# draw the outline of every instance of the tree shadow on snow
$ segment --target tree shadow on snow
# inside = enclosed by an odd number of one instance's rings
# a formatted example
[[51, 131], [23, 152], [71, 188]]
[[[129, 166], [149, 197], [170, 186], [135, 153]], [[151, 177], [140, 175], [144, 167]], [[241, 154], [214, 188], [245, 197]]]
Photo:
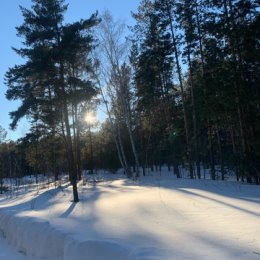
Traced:
[[260, 214], [251, 210], [246, 209], [235, 205], [227, 202], [223, 200], [221, 200], [204, 195], [194, 192], [187, 190], [182, 189], [178, 189], [178, 191], [185, 193], [189, 195], [194, 196], [205, 199], [212, 201], [225, 206], [232, 208], [236, 210], [243, 211], [245, 213], [253, 215], [257, 217], [260, 217]]
[[72, 202], [71, 203], [71, 204], [65, 212], [58, 217], [63, 218], [67, 218], [72, 212], [77, 204], [78, 203]]

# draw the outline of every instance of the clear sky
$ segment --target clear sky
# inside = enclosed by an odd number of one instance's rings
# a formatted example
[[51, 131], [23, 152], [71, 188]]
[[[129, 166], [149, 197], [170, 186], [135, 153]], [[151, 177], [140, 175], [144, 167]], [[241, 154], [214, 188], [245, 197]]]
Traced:
[[[16, 139], [24, 135], [29, 127], [26, 120], [21, 120], [18, 125], [17, 129], [14, 131], [9, 130], [9, 125], [11, 121], [9, 116], [9, 112], [15, 110], [19, 104], [19, 102], [9, 101], [5, 98], [6, 87], [4, 84], [4, 75], [8, 68], [23, 62], [21, 58], [15, 54], [11, 47], [19, 47], [22, 39], [17, 37], [15, 27], [22, 24], [23, 20], [19, 7], [19, 5], [30, 8], [31, 4], [31, 0], [8, 0], [1, 2], [0, 15], [0, 30], [1, 34], [0, 47], [0, 125], [8, 131], [7, 139]], [[99, 13], [100, 13], [107, 8], [116, 19], [124, 19], [128, 25], [133, 23], [130, 12], [136, 10], [140, 1], [141, 0], [66, 0], [69, 5], [68, 11], [65, 15], [65, 22], [71, 22], [79, 20], [81, 18], [87, 18], [98, 9]]]

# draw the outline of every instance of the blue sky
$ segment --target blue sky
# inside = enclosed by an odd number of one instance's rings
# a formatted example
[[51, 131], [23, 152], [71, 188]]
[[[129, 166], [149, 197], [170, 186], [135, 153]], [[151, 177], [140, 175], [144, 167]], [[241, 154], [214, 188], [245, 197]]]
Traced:
[[[8, 101], [5, 97], [6, 87], [4, 84], [4, 75], [8, 68], [23, 62], [23, 60], [12, 51], [11, 47], [19, 47], [21, 43], [21, 39], [17, 37], [15, 27], [22, 24], [23, 20], [19, 7], [19, 5], [30, 8], [31, 4], [31, 0], [9, 0], [5, 1], [2, 1], [0, 11], [0, 30], [1, 34], [0, 49], [0, 125], [5, 128], [8, 132], [7, 138], [15, 140], [25, 134], [29, 126], [26, 120], [21, 120], [16, 130], [12, 132], [9, 128], [10, 121], [9, 112], [15, 110], [19, 104], [19, 102]], [[130, 11], [136, 11], [140, 0], [68, 0], [65, 2], [69, 3], [69, 7], [65, 17], [65, 22], [71, 22], [79, 20], [81, 18], [87, 18], [98, 9], [101, 14], [103, 10], [108, 9], [116, 19], [124, 19], [128, 25], [133, 23], [130, 13]]]

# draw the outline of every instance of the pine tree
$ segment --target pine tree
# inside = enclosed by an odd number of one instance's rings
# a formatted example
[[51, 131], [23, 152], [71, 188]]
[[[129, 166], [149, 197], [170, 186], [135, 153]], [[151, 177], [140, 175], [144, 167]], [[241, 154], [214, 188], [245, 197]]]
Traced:
[[196, 1], [191, 2], [184, 0], [176, 2], [176, 12], [177, 20], [179, 24], [179, 28], [183, 33], [182, 37], [183, 39], [183, 48], [182, 55], [184, 62], [188, 67], [187, 76], [187, 80], [190, 90], [190, 99], [192, 114], [193, 130], [193, 134], [191, 144], [193, 147], [193, 151], [195, 159], [198, 178], [201, 178], [200, 164], [198, 132], [197, 108], [195, 84], [194, 79], [194, 70], [193, 66], [194, 66], [193, 62], [195, 55], [196, 49], [198, 49], [197, 33], [196, 18], [196, 5], [197, 5]]
[[[91, 35], [90, 30], [98, 21], [95, 14], [88, 20], [81, 20], [72, 24], [63, 25], [63, 16], [67, 8], [63, 0], [33, 0], [32, 11], [21, 7], [21, 9], [24, 19], [24, 23], [17, 28], [18, 36], [24, 38], [23, 48], [15, 49], [17, 54], [26, 59], [25, 64], [13, 66], [6, 74], [6, 81], [8, 88], [6, 95], [9, 100], [21, 99], [22, 105], [16, 110], [10, 114], [13, 120], [12, 125], [13, 129], [21, 117], [26, 116], [31, 116], [36, 113], [45, 113], [45, 118], [51, 119], [52, 123], [58, 124], [54, 117], [58, 120], [64, 130], [64, 139], [66, 144], [69, 172], [70, 178], [73, 188], [74, 201], [79, 202], [77, 190], [77, 172], [70, 125], [69, 114], [69, 110], [72, 100], [80, 97], [80, 101], [85, 100], [92, 96], [95, 92], [90, 81], [85, 80], [81, 75], [75, 75], [71, 74], [71, 68], [81, 69], [75, 63], [80, 56], [86, 58], [87, 54], [93, 49], [93, 39]], [[77, 85], [77, 89], [72, 90], [70, 85]], [[51, 125], [52, 128], [57, 126]]]
[[[147, 165], [148, 159], [151, 165], [157, 161], [160, 165], [162, 162], [162, 153], [169, 148], [169, 135], [171, 131], [171, 110], [174, 105], [173, 94], [173, 64], [171, 38], [167, 30], [167, 25], [159, 17], [154, 4], [150, 1], [142, 1], [137, 13], [132, 14], [137, 23], [133, 28], [131, 61], [134, 71], [134, 82], [136, 90], [136, 105], [138, 113], [140, 116], [139, 131], [142, 136], [142, 156], [144, 161], [143, 165]], [[160, 119], [165, 117], [165, 121]], [[153, 152], [158, 149], [157, 153]]]
[[169, 0], [165, 0], [163, 1], [155, 1], [155, 5], [157, 8], [160, 19], [162, 23], [165, 23], [168, 28], [171, 39], [172, 48], [173, 52], [174, 60], [176, 67], [176, 72], [179, 85], [180, 89], [180, 94], [182, 103], [184, 126], [186, 145], [186, 153], [189, 166], [189, 173], [191, 178], [194, 178], [193, 169], [192, 157], [191, 153], [190, 130], [190, 125], [188, 117], [187, 105], [185, 92], [184, 79], [182, 71], [181, 56], [180, 48], [182, 43], [180, 42], [177, 27], [177, 18], [175, 14], [176, 10], [176, 5], [175, 1]]

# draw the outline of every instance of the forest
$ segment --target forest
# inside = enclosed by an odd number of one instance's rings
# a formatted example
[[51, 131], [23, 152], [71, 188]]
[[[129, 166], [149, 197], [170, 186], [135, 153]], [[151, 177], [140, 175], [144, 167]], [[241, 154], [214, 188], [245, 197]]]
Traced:
[[[87, 170], [90, 174], [100, 169], [105, 169], [113, 173], [122, 168], [128, 178], [138, 179], [142, 175], [147, 175], [147, 169], [158, 170], [165, 165], [177, 178], [181, 178], [180, 166], [187, 168], [189, 178], [196, 179], [205, 178], [205, 169], [209, 169], [211, 180], [225, 180], [232, 172], [238, 181], [260, 184], [260, 121], [260, 4], [258, 0], [141, 0], [137, 11], [131, 13], [135, 23], [129, 26], [120, 20], [116, 20], [109, 12], [95, 13], [90, 17], [69, 24], [64, 22], [64, 14], [69, 7], [64, 0], [33, 0], [31, 9], [21, 8], [23, 23], [15, 28], [23, 46], [12, 50], [24, 60], [23, 64], [15, 65], [5, 73], [5, 83], [7, 87], [6, 98], [11, 101], [20, 100], [20, 106], [10, 114], [12, 122], [10, 128], [15, 129], [20, 119], [26, 118], [30, 125], [30, 131], [23, 137], [15, 141], [6, 140], [6, 129], [0, 128], [0, 191], [4, 191], [3, 178], [17, 179], [27, 175], [37, 175], [44, 174], [58, 180], [63, 173], [67, 173], [73, 189], [74, 203], [79, 201], [77, 183], [81, 178], [82, 171]], [[105, 118], [98, 118], [101, 110]]]

